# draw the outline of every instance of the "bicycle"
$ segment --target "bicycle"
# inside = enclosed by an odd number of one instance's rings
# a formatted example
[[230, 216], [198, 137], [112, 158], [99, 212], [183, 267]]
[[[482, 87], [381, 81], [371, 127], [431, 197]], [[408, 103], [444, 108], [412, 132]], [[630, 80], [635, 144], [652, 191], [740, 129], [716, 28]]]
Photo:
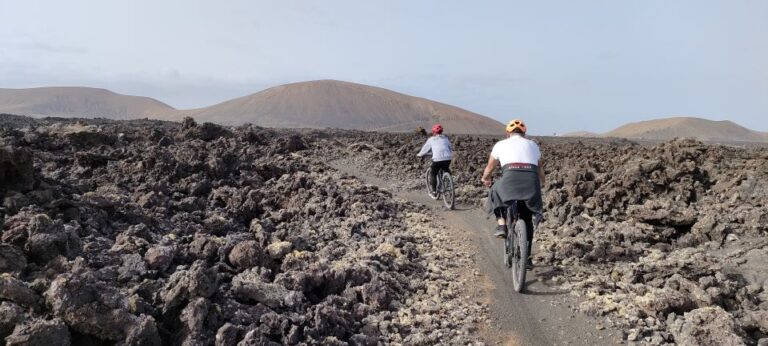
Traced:
[[437, 178], [436, 191], [432, 191], [432, 185], [430, 181], [431, 175], [431, 166], [425, 171], [425, 178], [428, 195], [432, 198], [436, 200], [441, 197], [442, 197], [445, 206], [449, 209], [454, 209], [455, 199], [454, 183], [450, 173], [442, 169], [438, 170]]
[[[526, 265], [529, 257], [528, 248], [529, 241], [528, 236], [527, 227], [524, 220], [519, 217], [517, 206], [520, 201], [512, 201], [507, 203], [506, 214], [506, 222], [508, 229], [504, 244], [504, 264], [512, 270], [513, 287], [517, 293], [522, 293], [525, 289], [525, 280], [527, 268]], [[538, 224], [541, 216], [535, 215], [534, 224]]]

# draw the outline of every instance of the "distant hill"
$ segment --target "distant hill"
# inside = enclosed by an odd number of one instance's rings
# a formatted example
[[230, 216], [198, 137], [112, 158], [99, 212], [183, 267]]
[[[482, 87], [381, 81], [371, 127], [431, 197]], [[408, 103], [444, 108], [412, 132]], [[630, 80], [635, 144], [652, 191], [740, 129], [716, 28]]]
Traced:
[[600, 137], [600, 134], [595, 133], [587, 131], [575, 131], [577, 132], [572, 132], [560, 134], [559, 136], [564, 137]]
[[153, 118], [164, 118], [174, 113], [176, 109], [166, 104], [151, 98], [118, 94], [104, 89], [81, 87], [43, 87], [39, 88], [17, 89], [0, 89], [0, 113], [37, 116], [76, 117], [101, 117], [115, 119], [131, 119], [148, 117]]
[[189, 110], [178, 110], [152, 98], [117, 94], [108, 90], [82, 87], [50, 87], [23, 89], [0, 89], [0, 113], [36, 116], [71, 117], [100, 117], [114, 119], [154, 118], [164, 120], [180, 120], [185, 116], [192, 116], [198, 120], [230, 125], [249, 123], [265, 127], [304, 128], [337, 128], [400, 132], [413, 130], [420, 126], [428, 129], [436, 122], [442, 123], [448, 133], [503, 134], [503, 124], [478, 114], [456, 107], [422, 98], [414, 97], [377, 87], [332, 80], [321, 80], [282, 85], [204, 108]]
[[754, 131], [743, 127], [730, 121], [715, 121], [691, 117], [675, 117], [630, 123], [602, 135], [606, 137], [620, 137], [634, 139], [665, 140], [677, 137], [693, 138], [705, 141], [732, 142], [768, 142], [768, 133]]
[[269, 127], [337, 128], [388, 131], [411, 131], [420, 126], [428, 129], [436, 122], [442, 123], [448, 133], [502, 134], [504, 128], [501, 123], [478, 114], [456, 107], [422, 98], [414, 97], [377, 87], [332, 80], [320, 80], [282, 85], [264, 90], [257, 93], [204, 108], [179, 112], [201, 120], [231, 125], [247, 123]]

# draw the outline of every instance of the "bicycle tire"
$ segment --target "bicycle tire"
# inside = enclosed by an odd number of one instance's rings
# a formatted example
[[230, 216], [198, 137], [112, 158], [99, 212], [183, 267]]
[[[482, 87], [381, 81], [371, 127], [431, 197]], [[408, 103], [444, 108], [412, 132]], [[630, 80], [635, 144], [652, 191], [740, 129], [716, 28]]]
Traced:
[[441, 177], [442, 183], [442, 196], [445, 206], [450, 210], [454, 209], [455, 201], [455, 192], [452, 177], [449, 172], [443, 172]]
[[528, 258], [527, 235], [527, 230], [524, 220], [518, 219], [515, 223], [513, 229], [508, 232], [514, 236], [511, 243], [513, 254], [511, 270], [512, 269], [513, 286], [516, 292], [521, 293], [525, 290], [526, 264]]

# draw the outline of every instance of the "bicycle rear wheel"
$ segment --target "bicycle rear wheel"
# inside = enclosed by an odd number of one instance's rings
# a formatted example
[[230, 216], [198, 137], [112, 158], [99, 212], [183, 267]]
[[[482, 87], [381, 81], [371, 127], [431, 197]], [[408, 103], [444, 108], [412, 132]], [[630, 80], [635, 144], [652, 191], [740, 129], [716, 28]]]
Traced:
[[449, 210], [454, 208], [455, 201], [454, 186], [453, 182], [452, 177], [449, 172], [444, 172], [441, 177], [442, 183], [442, 197], [445, 205]]
[[528, 257], [528, 253], [527, 242], [528, 242], [525, 222], [519, 218], [514, 225], [513, 229], [509, 230], [508, 234], [512, 236], [509, 242], [510, 244], [511, 259], [510, 257], [512, 274], [514, 290], [519, 293], [523, 292], [525, 288], [526, 264]]

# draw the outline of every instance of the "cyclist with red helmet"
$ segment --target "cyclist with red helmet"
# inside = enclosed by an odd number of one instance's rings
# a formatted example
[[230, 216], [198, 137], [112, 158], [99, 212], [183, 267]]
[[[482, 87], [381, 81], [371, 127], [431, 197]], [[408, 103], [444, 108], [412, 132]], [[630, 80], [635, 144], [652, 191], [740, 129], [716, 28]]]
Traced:
[[[509, 122], [506, 127], [507, 138], [496, 143], [492, 150], [481, 179], [486, 186], [491, 187], [488, 199], [489, 208], [497, 217], [497, 227], [494, 236], [501, 238], [506, 238], [507, 226], [503, 212], [507, 202], [518, 201], [517, 208], [520, 216], [526, 224], [528, 239], [528, 255], [530, 252], [533, 239], [533, 215], [540, 217], [542, 212], [542, 204], [541, 188], [545, 180], [540, 150], [538, 144], [529, 139], [525, 138], [527, 128], [523, 121], [515, 119]], [[497, 166], [501, 166], [503, 171], [501, 179], [492, 184], [491, 175]], [[529, 258], [527, 262], [527, 266], [533, 266]]]
[[450, 164], [453, 157], [452, 146], [448, 137], [443, 134], [443, 127], [439, 124], [435, 124], [432, 128], [432, 135], [423, 146], [417, 156], [421, 157], [426, 155], [431, 152], [432, 156], [431, 174], [430, 181], [432, 185], [432, 191], [436, 191], [436, 186], [437, 180], [436, 176], [440, 169], [450, 173]]

